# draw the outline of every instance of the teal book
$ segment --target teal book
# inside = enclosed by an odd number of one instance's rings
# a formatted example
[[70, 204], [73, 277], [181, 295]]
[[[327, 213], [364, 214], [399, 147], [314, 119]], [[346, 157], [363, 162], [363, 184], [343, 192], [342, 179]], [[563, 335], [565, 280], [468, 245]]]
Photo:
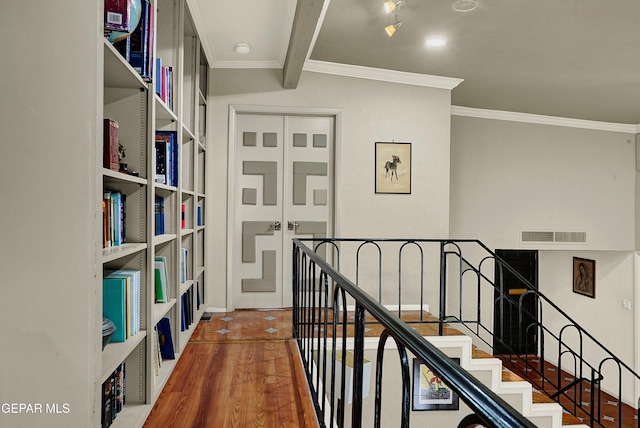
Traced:
[[110, 342], [123, 342], [126, 340], [127, 324], [127, 311], [126, 307], [127, 285], [127, 279], [123, 277], [119, 278], [103, 278], [103, 316], [109, 319], [114, 323], [116, 330]]

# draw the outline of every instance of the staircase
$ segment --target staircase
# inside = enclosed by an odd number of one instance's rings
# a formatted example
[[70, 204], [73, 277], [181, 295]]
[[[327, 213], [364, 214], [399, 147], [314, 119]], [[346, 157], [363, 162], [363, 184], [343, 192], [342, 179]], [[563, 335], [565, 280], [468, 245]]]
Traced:
[[[534, 389], [531, 384], [510, 370], [504, 367], [501, 360], [490, 355], [474, 346], [470, 337], [461, 334], [448, 336], [424, 336], [427, 340], [450, 357], [460, 359], [460, 366], [495, 392], [515, 409], [540, 428], [554, 428], [565, 427], [580, 428], [588, 426], [581, 423], [579, 419], [563, 410], [559, 404], [549, 398], [544, 394]], [[365, 341], [365, 349], [377, 349], [378, 339], [367, 337]], [[387, 353], [397, 353], [394, 343], [387, 343], [385, 347]]]

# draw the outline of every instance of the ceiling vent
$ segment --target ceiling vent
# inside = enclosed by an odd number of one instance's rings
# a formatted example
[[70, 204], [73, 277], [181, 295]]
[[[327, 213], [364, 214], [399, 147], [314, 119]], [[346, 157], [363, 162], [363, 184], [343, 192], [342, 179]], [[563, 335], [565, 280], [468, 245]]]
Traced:
[[553, 243], [586, 243], [586, 232], [573, 232], [551, 231], [521, 231], [521, 242]]

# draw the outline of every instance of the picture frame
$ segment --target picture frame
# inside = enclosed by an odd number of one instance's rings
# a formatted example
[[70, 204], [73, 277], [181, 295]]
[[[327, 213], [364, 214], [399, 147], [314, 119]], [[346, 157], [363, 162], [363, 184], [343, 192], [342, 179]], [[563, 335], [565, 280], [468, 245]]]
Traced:
[[[419, 358], [413, 358], [413, 381], [412, 410], [417, 411], [454, 410], [459, 410], [459, 396], [449, 387]], [[460, 358], [452, 358], [459, 365]]]
[[579, 294], [595, 299], [595, 289], [596, 281], [595, 260], [576, 257], [573, 257], [573, 292]]
[[411, 172], [412, 167], [411, 150], [411, 143], [405, 142], [375, 142], [375, 165], [374, 169], [375, 181], [375, 194], [411, 194]]

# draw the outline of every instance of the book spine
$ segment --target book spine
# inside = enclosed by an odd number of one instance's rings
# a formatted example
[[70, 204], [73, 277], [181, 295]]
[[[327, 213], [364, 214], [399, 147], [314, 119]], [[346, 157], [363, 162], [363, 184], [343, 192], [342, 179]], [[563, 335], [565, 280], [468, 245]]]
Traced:
[[103, 147], [104, 152], [103, 157], [103, 167], [113, 170], [119, 171], [118, 146], [119, 130], [119, 126], [118, 122], [112, 119], [104, 118]]

